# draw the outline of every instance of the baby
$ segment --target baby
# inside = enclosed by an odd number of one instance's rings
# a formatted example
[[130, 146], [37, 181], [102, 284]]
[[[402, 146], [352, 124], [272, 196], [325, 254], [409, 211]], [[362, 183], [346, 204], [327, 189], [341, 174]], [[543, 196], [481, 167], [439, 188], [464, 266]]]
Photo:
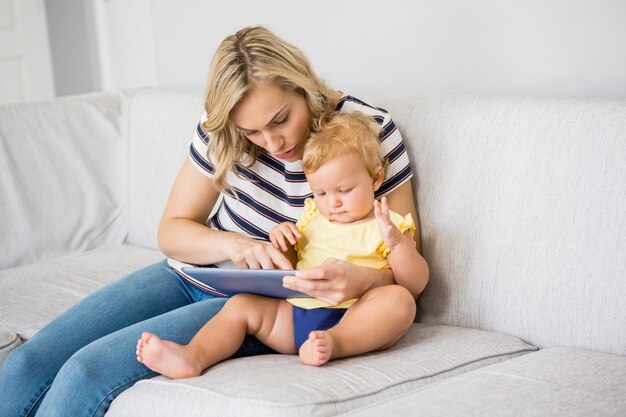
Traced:
[[[409, 213], [404, 217], [389, 211], [386, 199], [375, 201], [374, 195], [384, 180], [384, 162], [381, 157], [377, 126], [367, 117], [359, 113], [337, 114], [307, 141], [303, 157], [303, 167], [314, 198], [305, 200], [305, 209], [297, 224], [283, 222], [270, 232], [270, 240], [295, 262], [297, 254], [297, 269], [313, 268], [331, 258], [373, 268], [392, 268], [396, 282], [412, 282], [417, 263], [423, 261], [416, 250], [412, 235], [415, 225]], [[404, 286], [387, 285], [369, 289], [361, 297], [334, 306], [314, 298], [276, 299], [242, 293], [230, 298], [219, 313], [206, 323], [186, 346], [163, 340], [145, 331], [137, 343], [137, 360], [156, 372], [173, 379], [198, 376], [207, 368], [229, 357], [237, 351], [247, 333], [279, 353], [299, 355], [302, 362], [311, 365], [322, 365], [330, 360], [389, 348], [395, 344], [412, 324], [416, 309], [414, 296]]]

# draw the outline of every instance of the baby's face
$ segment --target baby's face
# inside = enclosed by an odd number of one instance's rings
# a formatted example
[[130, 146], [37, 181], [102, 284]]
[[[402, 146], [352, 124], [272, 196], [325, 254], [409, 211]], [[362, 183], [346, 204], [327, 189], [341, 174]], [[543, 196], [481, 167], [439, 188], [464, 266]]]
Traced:
[[374, 218], [373, 206], [375, 190], [379, 184], [371, 177], [362, 162], [356, 157], [352, 155], [344, 155], [322, 165], [316, 172], [306, 174], [319, 212], [333, 223], [341, 223], [346, 224]]

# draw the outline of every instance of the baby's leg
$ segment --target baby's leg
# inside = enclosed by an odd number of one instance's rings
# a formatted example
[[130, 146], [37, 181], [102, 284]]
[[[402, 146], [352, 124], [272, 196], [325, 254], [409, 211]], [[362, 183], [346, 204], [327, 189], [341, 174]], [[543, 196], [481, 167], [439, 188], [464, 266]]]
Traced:
[[349, 308], [345, 315], [337, 325], [326, 331], [313, 331], [309, 334], [309, 338], [301, 347], [299, 351], [300, 358], [305, 364], [316, 365], [322, 365], [329, 360], [357, 355], [377, 350], [387, 349], [395, 344], [411, 325], [415, 317], [416, 307], [415, 301], [409, 291], [400, 285], [390, 285], [372, 289], [362, 296], [359, 301]]
[[291, 307], [287, 301], [245, 294], [241, 294], [231, 298], [214, 318], [207, 322], [187, 345], [183, 345], [159, 339], [155, 334], [143, 333], [137, 344], [137, 359], [151, 369], [173, 379], [197, 376], [205, 369], [229, 357], [237, 351], [247, 334], [253, 335], [268, 346], [281, 353], [295, 353], [295, 343], [293, 339], [293, 326], [291, 322]]

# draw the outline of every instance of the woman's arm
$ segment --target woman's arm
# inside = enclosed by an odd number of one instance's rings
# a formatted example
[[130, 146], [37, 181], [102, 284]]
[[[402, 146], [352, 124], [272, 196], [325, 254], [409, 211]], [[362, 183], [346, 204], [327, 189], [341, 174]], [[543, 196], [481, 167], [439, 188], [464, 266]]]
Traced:
[[205, 223], [219, 196], [212, 180], [203, 175], [186, 159], [174, 184], [160, 222], [158, 233], [158, 245], [165, 255], [187, 263], [200, 264], [210, 264], [230, 259], [239, 267], [271, 269], [275, 267], [290, 269], [290, 263], [280, 251], [268, 244], [251, 239], [235, 233], [215, 231], [207, 227]]

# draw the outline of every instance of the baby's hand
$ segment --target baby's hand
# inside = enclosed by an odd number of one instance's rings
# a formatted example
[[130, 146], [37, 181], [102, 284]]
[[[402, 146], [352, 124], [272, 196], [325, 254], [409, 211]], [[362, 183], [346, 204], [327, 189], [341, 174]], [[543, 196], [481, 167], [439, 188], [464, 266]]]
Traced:
[[294, 223], [288, 222], [283, 222], [277, 226], [270, 232], [269, 236], [272, 243], [274, 247], [282, 249], [283, 253], [288, 251], [287, 241], [293, 245], [295, 245], [297, 240], [301, 237], [301, 235], [297, 227]]
[[386, 197], [383, 197], [381, 202], [377, 201], [374, 202], [374, 211], [380, 233], [387, 247], [391, 250], [399, 244], [403, 240], [403, 236], [399, 229], [390, 221], [389, 209]]

